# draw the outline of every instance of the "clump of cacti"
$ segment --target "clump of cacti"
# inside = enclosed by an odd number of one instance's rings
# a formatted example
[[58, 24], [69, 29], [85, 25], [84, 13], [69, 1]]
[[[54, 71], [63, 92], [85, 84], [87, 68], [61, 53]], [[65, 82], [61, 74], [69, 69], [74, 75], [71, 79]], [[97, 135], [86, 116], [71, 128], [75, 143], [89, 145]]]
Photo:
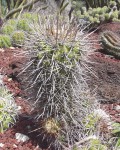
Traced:
[[15, 122], [16, 118], [18, 114], [18, 108], [13, 98], [13, 95], [9, 93], [9, 91], [4, 87], [0, 87], [0, 132], [2, 132], [3, 134], [4, 130], [5, 130], [9, 128], [11, 124], [12, 126]]
[[39, 23], [33, 23], [33, 32], [29, 35], [25, 41], [25, 44], [26, 54], [30, 61], [25, 66], [24, 70], [27, 74], [28, 87], [28, 92], [32, 103], [35, 108], [37, 108], [38, 112], [36, 119], [39, 125], [38, 130], [40, 130], [40, 134], [48, 140], [54, 139], [51, 145], [58, 146], [56, 149], [60, 149], [64, 145], [74, 144], [76, 140], [79, 141], [79, 138], [85, 135], [85, 127], [83, 124], [85, 117], [95, 105], [91, 102], [94, 98], [90, 96], [89, 90], [87, 89], [87, 85], [83, 79], [85, 71], [81, 66], [82, 63], [85, 62], [83, 55], [89, 49], [89, 45], [85, 45], [88, 41], [88, 37], [81, 32], [78, 25], [74, 23], [69, 24], [68, 18], [58, 17], [58, 21], [55, 16], [45, 16], [39, 18]]
[[103, 47], [105, 52], [116, 57], [120, 57], [120, 37], [117, 35], [118, 34], [111, 31], [106, 31], [102, 33], [100, 38], [101, 44], [102, 42], [102, 47]]
[[120, 11], [117, 5], [117, 2], [113, 1], [110, 1], [107, 6], [93, 7], [94, 8], [88, 7], [88, 10], [87, 8], [82, 6], [77, 10], [74, 11], [75, 16], [77, 16], [78, 20], [85, 20], [85, 23], [88, 24], [92, 24], [90, 25], [96, 26], [100, 24], [100, 23], [104, 23], [110, 21], [115, 21], [120, 22]]
[[10, 36], [2, 34], [0, 34], [0, 48], [7, 48], [11, 46], [12, 45]]
[[24, 43], [25, 37], [25, 33], [22, 31], [16, 31], [12, 34], [11, 38], [12, 40], [12, 44], [15, 46], [20, 46], [21, 47]]

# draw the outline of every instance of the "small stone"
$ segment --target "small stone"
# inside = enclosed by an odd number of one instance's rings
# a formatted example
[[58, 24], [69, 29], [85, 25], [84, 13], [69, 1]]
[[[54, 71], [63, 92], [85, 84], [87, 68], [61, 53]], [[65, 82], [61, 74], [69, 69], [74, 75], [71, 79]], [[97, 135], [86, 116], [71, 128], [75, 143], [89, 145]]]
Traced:
[[8, 80], [9, 82], [12, 81], [12, 78], [9, 78]]
[[3, 147], [5, 145], [2, 143], [0, 143], [0, 147]]
[[5, 50], [1, 48], [0, 47], [0, 52], [4, 52]]
[[120, 111], [120, 105], [117, 105], [115, 108], [115, 110]]
[[15, 49], [15, 47], [10, 47], [10, 49]]
[[13, 147], [17, 148], [17, 145], [15, 144], [13, 144]]
[[23, 108], [20, 106], [18, 106], [18, 110], [21, 110]]
[[15, 137], [18, 141], [19, 142], [25, 142], [29, 140], [30, 138], [29, 137], [25, 135], [20, 133], [16, 133], [15, 136]]

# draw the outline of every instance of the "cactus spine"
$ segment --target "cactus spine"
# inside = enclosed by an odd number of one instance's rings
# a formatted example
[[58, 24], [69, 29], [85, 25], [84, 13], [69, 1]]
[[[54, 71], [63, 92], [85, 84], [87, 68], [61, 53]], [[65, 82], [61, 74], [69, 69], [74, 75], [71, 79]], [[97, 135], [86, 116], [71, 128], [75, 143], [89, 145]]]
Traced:
[[105, 51], [106, 52], [111, 55], [115, 56], [116, 57], [120, 57], [120, 37], [116, 34], [111, 31], [106, 31], [102, 33], [101, 36], [101, 42], [103, 47]]

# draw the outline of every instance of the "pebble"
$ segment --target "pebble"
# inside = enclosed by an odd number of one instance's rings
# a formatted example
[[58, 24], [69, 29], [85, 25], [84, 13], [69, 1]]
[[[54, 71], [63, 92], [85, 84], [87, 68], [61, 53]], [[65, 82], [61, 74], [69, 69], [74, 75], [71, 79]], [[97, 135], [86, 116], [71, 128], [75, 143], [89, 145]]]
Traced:
[[2, 143], [0, 143], [0, 147], [3, 147], [5, 145]]
[[20, 133], [16, 133], [15, 136], [15, 137], [18, 141], [19, 142], [25, 142], [29, 140], [30, 138], [29, 137], [25, 135]]
[[115, 108], [115, 110], [120, 111], [120, 105], [117, 105]]

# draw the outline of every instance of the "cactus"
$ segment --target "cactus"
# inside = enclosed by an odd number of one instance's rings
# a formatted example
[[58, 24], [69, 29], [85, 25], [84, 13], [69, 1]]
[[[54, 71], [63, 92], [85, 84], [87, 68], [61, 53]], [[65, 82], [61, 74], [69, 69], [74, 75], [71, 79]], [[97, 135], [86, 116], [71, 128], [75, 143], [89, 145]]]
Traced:
[[25, 37], [25, 33], [22, 31], [16, 31], [12, 34], [11, 39], [12, 37], [12, 42], [14, 46], [22, 46], [24, 43]]
[[[38, 109], [38, 113], [36, 119], [39, 125], [38, 129], [40, 132], [47, 140], [52, 139], [50, 145], [54, 145], [57, 149], [61, 149], [62, 146], [72, 144], [82, 136], [85, 135], [84, 130], [83, 122], [85, 117], [94, 106], [91, 102], [91, 98], [89, 91], [86, 84], [83, 80], [83, 69], [80, 64], [81, 64], [83, 57], [83, 53], [89, 48], [88, 44], [86, 47], [87, 40], [87, 36], [83, 37], [83, 34], [77, 30], [77, 24], [69, 24], [68, 18], [59, 17], [59, 21], [57, 23], [56, 16], [51, 16], [47, 17], [47, 19], [45, 15], [42, 19], [40, 16], [39, 24], [34, 22], [33, 26], [34, 28], [33, 33], [29, 35], [25, 41], [25, 45], [26, 55], [30, 58], [30, 62], [28, 62], [23, 70], [28, 74], [27, 80], [29, 84], [28, 87], [28, 97], [31, 97], [31, 102], [36, 109]], [[32, 98], [29, 90], [33, 90]], [[75, 32], [78, 31], [78, 33]]]
[[15, 102], [14, 101], [12, 94], [10, 94], [8, 90], [4, 87], [0, 87], [0, 132], [3, 133], [6, 129], [10, 127], [10, 125], [14, 124], [16, 119], [16, 117], [18, 113], [18, 108]]
[[120, 57], [120, 37], [118, 35], [111, 31], [106, 31], [102, 33], [100, 38], [102, 39], [100, 40], [105, 51], [106, 52], [111, 55], [115, 56], [116, 57]]
[[7, 24], [5, 25], [3, 25], [1, 30], [3, 34], [9, 35], [12, 34], [15, 29], [14, 26]]
[[29, 23], [27, 19], [19, 19], [17, 23], [17, 28], [18, 30], [22, 30], [28, 32], [32, 31], [31, 30], [30, 25], [29, 27]]
[[33, 22], [34, 21], [38, 22], [38, 15], [39, 14], [35, 13], [26, 12], [22, 14], [21, 18], [23, 18], [27, 20], [29, 22]]
[[0, 37], [0, 48], [9, 48], [11, 45], [11, 41], [10, 36], [1, 34]]
[[[77, 10], [74, 11], [74, 15], [79, 19], [84, 19], [86, 21], [85, 24], [91, 24], [90, 26], [91, 28], [91, 26], [94, 27], [98, 26], [101, 22], [102, 23], [110, 21], [115, 21], [119, 22], [120, 21], [120, 17], [119, 8], [117, 4], [118, 4], [118, 2], [112, 1], [108, 2], [106, 3], [108, 3], [107, 6], [103, 6], [93, 7], [94, 8], [89, 7], [88, 9], [85, 9], [85, 7], [82, 7]], [[91, 0], [91, 5], [89, 6], [94, 5], [94, 2], [93, 4]], [[95, 2], [96, 6], [98, 3]], [[102, 4], [101, 1], [100, 3]]]

